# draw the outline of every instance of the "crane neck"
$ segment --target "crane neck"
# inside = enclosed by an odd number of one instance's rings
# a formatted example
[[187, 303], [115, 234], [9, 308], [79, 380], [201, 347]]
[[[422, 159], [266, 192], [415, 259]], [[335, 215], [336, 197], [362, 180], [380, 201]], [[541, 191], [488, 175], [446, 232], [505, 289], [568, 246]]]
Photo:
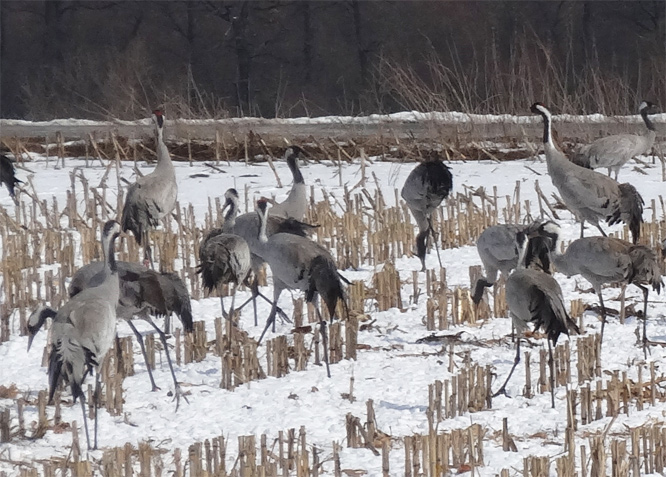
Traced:
[[557, 270], [558, 271], [568, 276], [572, 276], [576, 274], [575, 268], [568, 258], [566, 254], [561, 254], [558, 249], [554, 249], [551, 253], [551, 259]]
[[237, 212], [238, 214], [238, 205], [236, 201], [230, 200], [228, 203], [228, 209], [224, 217], [224, 222], [225, 226], [231, 228], [235, 227]]
[[516, 269], [526, 269], [526, 261], [528, 249], [528, 238], [523, 231], [519, 231], [516, 235], [516, 244], [518, 251], [518, 259]]
[[655, 132], [657, 130], [656, 129], [653, 123], [649, 117], [647, 110], [649, 108], [645, 108], [640, 111], [640, 113], [642, 118], [648, 130], [651, 131]]
[[164, 144], [163, 128], [158, 125], [156, 128], [156, 144], [157, 162], [156, 169], [173, 169], [173, 166], [169, 151], [165, 143]]
[[292, 173], [295, 184], [304, 184], [304, 179], [300, 170], [298, 163], [297, 154], [292, 154], [287, 158], [287, 162], [288, 166]]
[[114, 251], [115, 244], [115, 240], [118, 235], [116, 233], [111, 235], [104, 235], [102, 242], [103, 246], [104, 260], [105, 270], [107, 270], [112, 274], [117, 274], [117, 264]]
[[266, 232], [267, 220], [267, 212], [264, 208], [264, 210], [258, 210], [257, 212], [259, 216], [260, 223], [258, 235], [258, 239], [260, 242], [265, 244], [268, 240]]

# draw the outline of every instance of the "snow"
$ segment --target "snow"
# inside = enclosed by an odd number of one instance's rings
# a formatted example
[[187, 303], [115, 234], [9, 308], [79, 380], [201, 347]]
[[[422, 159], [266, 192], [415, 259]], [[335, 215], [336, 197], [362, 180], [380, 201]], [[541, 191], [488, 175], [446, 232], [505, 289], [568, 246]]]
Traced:
[[[412, 123], [423, 122], [458, 123], [503, 123], [526, 124], [541, 122], [540, 118], [528, 112], [527, 107], [524, 115], [497, 114], [473, 114], [458, 112], [429, 112], [407, 111], [389, 114], [373, 114], [365, 116], [328, 116], [268, 119], [256, 117], [228, 118], [224, 119], [174, 119], [177, 124], [194, 126], [212, 125], [269, 124], [302, 125], [321, 125], [325, 124], [350, 125], [378, 124], [396, 122]], [[0, 119], [0, 129], [4, 126], [29, 126], [33, 127], [78, 126], [104, 127], [142, 125], [147, 126], [151, 124], [151, 119], [99, 121], [71, 118], [46, 121], [31, 121], [12, 119]], [[622, 116], [607, 116], [598, 114], [578, 115], [565, 114], [553, 115], [554, 122], [589, 123], [619, 122], [628, 123], [643, 123], [642, 117], [638, 114]], [[666, 113], [653, 114], [649, 117], [656, 123], [666, 123]]]
[[[210, 353], [203, 362], [176, 366], [176, 375], [189, 395], [176, 414], [169, 392], [173, 384], [163, 355], [159, 356], [155, 378], [162, 391], [151, 393], [144, 362], [135, 342], [135, 375], [124, 380], [125, 416], [114, 417], [100, 410], [100, 447], [105, 448], [143, 441], [166, 443], [161, 447], [186, 449], [192, 443], [222, 435], [227, 438], [229, 459], [237, 455], [237, 436], [267, 434], [270, 439], [290, 428], [306, 427], [308, 443], [322, 449], [324, 457], [332, 455], [332, 441], [344, 442], [346, 413], [365, 419], [367, 399], [373, 399], [378, 428], [394, 437], [390, 457], [391, 475], [402, 475], [404, 468], [403, 436], [427, 432], [428, 385], [450, 378], [448, 353], [440, 353], [442, 344], [416, 344], [417, 339], [430, 335], [425, 326], [426, 300], [423, 295], [416, 305], [410, 301], [412, 272], [421, 268], [416, 256], [402, 256], [394, 263], [401, 276], [404, 313], [395, 308], [379, 313], [368, 299], [365, 310], [375, 322], [372, 330], [359, 332], [359, 342], [371, 348], [359, 350], [357, 361], [344, 360], [331, 366], [332, 378], [327, 378], [324, 368], [309, 364], [306, 371], [255, 381], [231, 391], [220, 389], [220, 359]], [[521, 395], [525, 382], [524, 365], [519, 365], [508, 387], [508, 396], [494, 397], [491, 410], [469, 413], [439, 423], [439, 429], [463, 429], [476, 422], [488, 430], [484, 444], [485, 466], [476, 469], [476, 476], [494, 476], [504, 468], [522, 468], [522, 458], [531, 455], [561, 456], [567, 419], [565, 387], [557, 388], [555, 409], [551, 409], [549, 393], [527, 399]], [[221, 197], [226, 189], [234, 186], [250, 204], [260, 196], [274, 196], [279, 201], [285, 199], [289, 185], [278, 189], [268, 164], [220, 163], [226, 174], [218, 173], [200, 163], [176, 163], [181, 208], [193, 207], [198, 225], [202, 226], [209, 198]], [[513, 195], [517, 180], [521, 183], [521, 201], [530, 200], [532, 216], [538, 217], [538, 202], [533, 184], [536, 178], [547, 198], [554, 192], [542, 157], [501, 163], [451, 161], [455, 193], [484, 186], [489, 194], [496, 185], [500, 204]], [[47, 388], [46, 369], [39, 366], [48, 333], [40, 333], [27, 354], [27, 338], [18, 335], [18, 312], [11, 315], [11, 339], [0, 345], [0, 385], [16, 384], [21, 393], [35, 397], [38, 390]], [[473, 362], [494, 368], [493, 391], [502, 383], [512, 364], [515, 350], [509, 338], [510, 320], [498, 317], [480, 326], [457, 326], [437, 334], [463, 332], [461, 339], [471, 344], [455, 345], [455, 352], [468, 351]], [[637, 365], [644, 363], [643, 353], [634, 336], [636, 317], [628, 317], [623, 326], [612, 317], [606, 327], [601, 360], [605, 370], [626, 371], [635, 380]], [[98, 184], [106, 170], [97, 162], [86, 168], [83, 160], [67, 159], [67, 168], [55, 169], [42, 160], [27, 165], [34, 173], [32, 180], [40, 198], [65, 203], [72, 167], [80, 167], [91, 185]], [[72, 434], [49, 431], [40, 440], [15, 440], [0, 447], [0, 470], [12, 475], [18, 472], [8, 461], [33, 461], [68, 455]], [[638, 412], [635, 407], [612, 422], [610, 416], [577, 428], [577, 445], [588, 443], [584, 436], [612, 426], [613, 432], [663, 419], [666, 405], [658, 404]], [[469, 265], [481, 265], [473, 243], [442, 251], [441, 258], [447, 270], [448, 288], [469, 287]], [[621, 180], [634, 184], [646, 200], [645, 218], [664, 219], [664, 210], [651, 211], [651, 201], [665, 192], [658, 165], [649, 168], [646, 175], [633, 171], [633, 162], [620, 171]], [[306, 183], [314, 185], [316, 202], [323, 199], [322, 189], [343, 205], [338, 165], [311, 162], [302, 168]], [[367, 175], [375, 174], [388, 206], [394, 205], [396, 193], [414, 164], [376, 162], [366, 165]], [[340, 455], [343, 468], [365, 469], [369, 475], [381, 475], [381, 459], [366, 449], [351, 449], [344, 446]], [[666, 306], [654, 293], [650, 293], [648, 336], [666, 341]], [[218, 297], [193, 301], [193, 316], [206, 322], [209, 339], [214, 339], [214, 318], [220, 316]], [[569, 279], [556, 273], [567, 303], [578, 298], [597, 304], [595, 295], [579, 291], [590, 286], [581, 277]], [[507, 452], [489, 435], [502, 429], [502, 418], [509, 417], [509, 429], [518, 447], [518, 453]], [[365, 280], [369, 285], [378, 267], [365, 262], [359, 270], [343, 270], [348, 280]], [[342, 164], [342, 183], [350, 188], [361, 179], [360, 163]], [[565, 241], [577, 238], [579, 227], [565, 210], [560, 221]], [[256, 339], [262, 328], [253, 326], [251, 306], [243, 310], [240, 326]], [[665, 348], [654, 346], [646, 361], [655, 363], [658, 376], [662, 374]], [[79, 405], [61, 408], [64, 422], [81, 421]], [[538, 345], [532, 349], [532, 381], [538, 376], [538, 350], [546, 345], [545, 340], [530, 340]], [[588, 334], [598, 332], [600, 326], [595, 314], [587, 311], [585, 321]], [[107, 200], [114, 204], [117, 182], [113, 168], [108, 183]], [[618, 308], [616, 287], [603, 291], [607, 306]], [[15, 207], [3, 189], [0, 195], [0, 205], [13, 217]], [[627, 288], [627, 303], [641, 304], [642, 296], [636, 287]], [[392, 114], [391, 120], [419, 120], [430, 116], [413, 113]], [[577, 383], [575, 362], [577, 337], [571, 337], [572, 383]], [[293, 308], [290, 294], [284, 292], [279, 304], [289, 316]], [[285, 185], [290, 174], [284, 161], [274, 163]], [[28, 405], [25, 410], [26, 424], [36, 420], [37, 408]], [[131, 164], [122, 164], [120, 176], [134, 181]], [[500, 345], [485, 347], [472, 344], [472, 340], [500, 340]], [[340, 396], [349, 391], [350, 377], [354, 377], [354, 403]], [[433, 249], [427, 258], [427, 267], [438, 269], [438, 261]], [[277, 334], [290, 334], [291, 324], [278, 322]], [[117, 323], [120, 336], [132, 335], [127, 323]], [[268, 316], [269, 305], [259, 301], [259, 318]], [[10, 407], [15, 418], [15, 401], [0, 399], [0, 407]], [[333, 465], [330, 461], [321, 468], [324, 475], [333, 475]], [[454, 353], [456, 374], [463, 365], [461, 357]], [[236, 303], [244, 301], [250, 293], [240, 290]], [[377, 183], [368, 179], [366, 187], [372, 195]], [[259, 347], [260, 361], [265, 364], [265, 345]], [[425, 289], [425, 273], [418, 273], [421, 289]], [[136, 326], [145, 333], [151, 328], [142, 321]], [[152, 165], [138, 164], [144, 174], [150, 172]], [[616, 226], [606, 230], [618, 234], [622, 227]], [[469, 116], [449, 113], [460, 121]], [[26, 171], [19, 170], [19, 178], [26, 178]], [[100, 459], [102, 450], [90, 454]], [[269, 296], [270, 286], [261, 290]], [[366, 120], [383, 120], [377, 115]], [[172, 456], [164, 454], [168, 465]]]

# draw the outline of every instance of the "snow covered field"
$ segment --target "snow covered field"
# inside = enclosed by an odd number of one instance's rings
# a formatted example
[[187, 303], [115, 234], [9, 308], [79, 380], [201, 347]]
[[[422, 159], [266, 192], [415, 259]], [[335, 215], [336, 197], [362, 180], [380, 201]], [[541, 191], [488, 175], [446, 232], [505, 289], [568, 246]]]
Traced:
[[[366, 400], [373, 399], [378, 428], [393, 437], [390, 456], [391, 475], [404, 475], [403, 436], [427, 433], [428, 385], [451, 377], [448, 349], [439, 344], [416, 343], [432, 333], [425, 329], [426, 298], [412, 303], [412, 272], [421, 268], [416, 256], [402, 256], [394, 263], [402, 280], [403, 311], [395, 308], [380, 313], [369, 299], [365, 311], [375, 323], [369, 330], [359, 332], [358, 340], [363, 346], [356, 361], [345, 360], [331, 366], [332, 377], [327, 379], [324, 367], [309, 365], [306, 371], [255, 381], [231, 391], [220, 389], [220, 360], [211, 354], [203, 362], [177, 366], [176, 375], [189, 395], [176, 414], [168, 392], [172, 385], [166, 360], [159, 358], [155, 378], [162, 390], [152, 394], [141, 355], [135, 344], [135, 375], [124, 380], [124, 416], [116, 417], [100, 411], [100, 447], [105, 448], [147, 440], [159, 448], [186, 450], [191, 443], [223, 434], [229, 441], [228, 456], [236, 456], [237, 436], [266, 434], [272, 437], [290, 428], [306, 427], [309, 444], [319, 448], [322, 462], [331, 456], [333, 440], [344, 444], [340, 456], [342, 469], [363, 469], [369, 475], [382, 475], [382, 459], [365, 448], [345, 448], [345, 415], [366, 416]], [[441, 421], [438, 430], [466, 428], [475, 422], [487, 430], [484, 442], [484, 466], [475, 469], [475, 476], [494, 476], [504, 469], [522, 472], [523, 458], [530, 455], [561, 456], [567, 423], [566, 387], [557, 387], [555, 409], [551, 409], [549, 393], [538, 393], [530, 399], [524, 397], [525, 369], [521, 363], [508, 387], [508, 395], [492, 399], [492, 408]], [[200, 227], [211, 197], [221, 197], [226, 189], [234, 186], [242, 195], [249, 190], [249, 204], [262, 195], [282, 200], [289, 190], [290, 178], [286, 164], [279, 160], [275, 165], [285, 187], [277, 189], [275, 178], [267, 163], [220, 165], [226, 173], [219, 173], [200, 163], [176, 164], [181, 209], [191, 204]], [[521, 201], [530, 200], [532, 217], [539, 217], [538, 200], [532, 183], [536, 178], [548, 199], [553, 191], [543, 157], [509, 162], [451, 162], [455, 193], [484, 186], [489, 194], [496, 185], [501, 207], [521, 181]], [[469, 351], [472, 362], [491, 366], [496, 374], [491, 387], [495, 391], [510, 370], [515, 352], [510, 339], [510, 320], [500, 318], [487, 320], [482, 326], [458, 326], [437, 334], [463, 332], [454, 354], [456, 373], [463, 364], [462, 351]], [[47, 386], [46, 369], [39, 366], [48, 333], [42, 332], [36, 338], [30, 353], [26, 353], [27, 338], [18, 335], [18, 313], [11, 315], [11, 340], [0, 345], [0, 386], [15, 384], [21, 394], [33, 396]], [[623, 325], [611, 317], [606, 328], [601, 360], [604, 370], [626, 371], [633, 380], [644, 356], [635, 339], [636, 317], [630, 316]], [[17, 462], [31, 462], [69, 454], [72, 434], [49, 431], [40, 440], [16, 439], [0, 446], [0, 471], [18, 475]], [[337, 164], [311, 162], [301, 167], [307, 184], [314, 185], [315, 201], [322, 200], [325, 188], [337, 214], [343, 214], [343, 183], [350, 188], [361, 180], [361, 163], [343, 164], [341, 181]], [[666, 404], [658, 403], [638, 411], [633, 403], [630, 413], [613, 419], [609, 416], [577, 428], [578, 445], [587, 444], [587, 436], [604, 431], [610, 436], [626, 437], [628, 428], [664, 420]], [[636, 172], [633, 161], [620, 172], [620, 180], [633, 183], [645, 198], [645, 221], [655, 215], [661, 223], [660, 239], [664, 239], [666, 213], [660, 198], [666, 191], [658, 164]], [[68, 159], [66, 169], [55, 169], [41, 161], [26, 164], [34, 173], [32, 180], [40, 198], [65, 203], [72, 167], [83, 167], [83, 160]], [[447, 271], [448, 288], [469, 287], [469, 266], [481, 264], [473, 243], [442, 250], [442, 261]], [[380, 186], [389, 207], [395, 204], [395, 189], [401, 187], [413, 164], [375, 162], [367, 165], [366, 173], [377, 177], [366, 182], [368, 192]], [[650, 293], [648, 335], [655, 340], [666, 341], [666, 307], [663, 297]], [[220, 314], [218, 297], [192, 301], [194, 320], [205, 320], [210, 339], [215, 339], [213, 321]], [[596, 295], [579, 291], [590, 287], [583, 279], [554, 274], [563, 289], [566, 303], [579, 298], [596, 305]], [[378, 268], [366, 263], [357, 270], [342, 270], [348, 280], [365, 280], [369, 287]], [[501, 440], [494, 438], [506, 416], [518, 452], [504, 452]], [[580, 229], [568, 211], [559, 211], [565, 241], [577, 238]], [[646, 362], [654, 362], [657, 376], [663, 375], [666, 348], [653, 346]], [[253, 326], [251, 306], [242, 311], [241, 327], [257, 338], [262, 328]], [[91, 185], [98, 184], [106, 169], [97, 164], [82, 170]], [[538, 350], [546, 345], [545, 340], [530, 339], [536, 346], [532, 351], [532, 380], [538, 376]], [[62, 408], [64, 422], [81, 421], [79, 405]], [[585, 313], [586, 334], [597, 333], [600, 327], [595, 313]], [[641, 308], [642, 295], [636, 287], [627, 288], [627, 303]], [[617, 287], [604, 290], [606, 306], [619, 308]], [[15, 209], [5, 190], [0, 191], [0, 205], [13, 217]], [[290, 293], [284, 293], [279, 304], [290, 316], [293, 308]], [[572, 337], [572, 383], [577, 383], [575, 362], [577, 337]], [[116, 177], [112, 168], [107, 195], [114, 204]], [[119, 175], [133, 182], [132, 164], [123, 164]], [[25, 406], [26, 423], [36, 421], [37, 407]], [[324, 462], [319, 473], [333, 476], [333, 462]], [[426, 260], [429, 268], [440, 267], [433, 249]], [[353, 375], [355, 403], [340, 396], [348, 392]], [[291, 324], [278, 322], [277, 334], [290, 334]], [[118, 323], [118, 332], [124, 337], [132, 334], [126, 323]], [[260, 303], [259, 317], [268, 315], [268, 304]], [[0, 405], [15, 408], [14, 400], [4, 399]], [[425, 290], [425, 273], [418, 273], [421, 288]], [[250, 294], [244, 290], [236, 299], [242, 303]], [[139, 329], [148, 333], [150, 326], [138, 321]], [[103, 450], [90, 453], [92, 459], [100, 459]], [[142, 173], [150, 172], [152, 165], [141, 165]], [[616, 226], [608, 231], [619, 233], [622, 227]], [[259, 348], [260, 360], [265, 352], [263, 345]], [[19, 179], [28, 174], [20, 169]], [[650, 209], [654, 198], [657, 210]], [[270, 295], [270, 286], [261, 291]]]

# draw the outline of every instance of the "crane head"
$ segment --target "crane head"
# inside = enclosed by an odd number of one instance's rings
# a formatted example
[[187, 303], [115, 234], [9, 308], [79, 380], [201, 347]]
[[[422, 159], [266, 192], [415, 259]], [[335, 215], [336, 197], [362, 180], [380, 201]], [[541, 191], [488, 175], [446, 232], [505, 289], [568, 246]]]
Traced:
[[257, 204], [256, 208], [258, 212], [259, 212], [263, 215], [265, 215], [267, 210], [268, 199], [262, 197], [258, 201], [257, 199]]
[[41, 328], [45, 322], [47, 318], [53, 318], [57, 315], [56, 311], [49, 307], [44, 305], [41, 305], [31, 314], [28, 320], [27, 324], [28, 336], [29, 336], [27, 350], [29, 351], [34, 338], [37, 333]]
[[164, 114], [162, 110], [160, 109], [156, 109], [154, 110], [153, 111], [153, 118], [159, 128], [162, 128], [164, 123]]
[[549, 220], [541, 223], [535, 223], [527, 227], [525, 231], [528, 238], [542, 237], [543, 238], [548, 239], [549, 246], [548, 247], [551, 252], [556, 249], [559, 242], [559, 238], [561, 234], [561, 229], [559, 225], [553, 221]]
[[102, 237], [110, 237], [114, 239], [120, 234], [121, 230], [120, 224], [114, 220], [108, 220], [104, 225], [102, 233]]
[[533, 103], [530, 109], [531, 113], [539, 114], [550, 117], [551, 115], [550, 111], [540, 102], [536, 102], [534, 103]]
[[638, 109], [639, 113], [641, 113], [645, 110], [647, 114], [656, 114], [658, 111], [658, 106], [652, 102], [643, 100], [640, 104]]
[[225, 199], [225, 204], [224, 202], [223, 210], [227, 207], [233, 205], [238, 202], [239, 196], [237, 191], [235, 188], [231, 188], [226, 191], [224, 195]]

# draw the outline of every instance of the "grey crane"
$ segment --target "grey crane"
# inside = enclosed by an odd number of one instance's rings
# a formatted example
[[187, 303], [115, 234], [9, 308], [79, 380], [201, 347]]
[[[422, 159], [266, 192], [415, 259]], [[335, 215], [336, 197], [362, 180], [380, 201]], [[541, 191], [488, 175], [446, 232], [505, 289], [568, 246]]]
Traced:
[[[261, 244], [259, 240], [259, 235], [261, 220], [255, 212], [246, 213], [237, 217], [238, 203], [238, 192], [234, 189], [229, 189], [225, 194], [226, 201], [224, 205], [230, 207], [225, 216], [225, 221], [222, 227], [223, 232], [240, 236], [247, 242], [251, 253], [251, 269], [254, 275], [254, 279], [251, 284], [255, 326], [258, 322], [256, 303], [256, 297], [260, 296], [272, 304], [273, 302], [259, 292], [257, 274], [265, 262], [259, 251]], [[279, 233], [293, 234], [304, 237], [313, 232], [318, 227], [294, 219], [270, 216], [267, 220], [266, 232], [267, 236]], [[278, 312], [284, 317], [282, 310], [278, 308]], [[238, 307], [244, 307], [247, 302]]]
[[341, 279], [333, 258], [328, 250], [308, 238], [291, 234], [277, 233], [267, 237], [267, 200], [258, 200], [257, 205], [257, 215], [261, 222], [260, 230], [258, 235], [261, 245], [260, 254], [270, 266], [273, 280], [273, 306], [259, 341], [260, 343], [270, 324], [274, 326], [278, 300], [284, 289], [298, 289], [304, 291], [306, 295], [306, 301], [314, 304], [319, 316], [327, 375], [331, 377], [328, 360], [326, 326], [325, 322], [319, 313], [317, 302], [320, 295], [327, 307], [331, 320], [334, 318], [337, 304], [340, 300], [346, 307]]
[[623, 165], [636, 156], [646, 154], [650, 152], [654, 143], [656, 135], [656, 130], [648, 114], [658, 113], [658, 108], [652, 102], [642, 101], [639, 107], [639, 112], [646, 126], [646, 131], [643, 135], [635, 134], [618, 134], [600, 138], [588, 145], [583, 146], [573, 158], [573, 162], [581, 166], [593, 169], [604, 167], [608, 169], [608, 177], [613, 170], [616, 181], [620, 169]]
[[[102, 242], [105, 252], [104, 265], [96, 286], [85, 289], [71, 299], [56, 312], [48, 308], [42, 308], [29, 319], [28, 326], [30, 335], [29, 346], [34, 335], [49, 317], [53, 318], [52, 333], [53, 347], [50, 354], [48, 370], [49, 380], [49, 402], [52, 402], [56, 389], [61, 381], [66, 381], [70, 386], [74, 402], [80, 398], [88, 448], [97, 449], [97, 421], [98, 396], [100, 384], [100, 370], [104, 357], [114, 342], [116, 322], [116, 308], [120, 294], [118, 272], [114, 252], [114, 242], [120, 231], [119, 223], [109, 220], [103, 227]], [[83, 383], [88, 374], [92, 373], [94, 367], [96, 373], [94, 446], [91, 447], [86, 414], [85, 397], [83, 390]]]
[[552, 117], [550, 111], [540, 103], [534, 103], [531, 108], [532, 113], [542, 115], [544, 127], [543, 140], [548, 170], [552, 183], [558, 190], [565, 204], [581, 223], [581, 237], [584, 237], [584, 222], [588, 221], [597, 227], [603, 236], [607, 235], [600, 226], [598, 221], [605, 219], [610, 226], [622, 222], [628, 225], [632, 235], [633, 242], [637, 244], [640, 234], [640, 226], [642, 222], [643, 199], [634, 186], [627, 183], [621, 184], [607, 176], [574, 164], [558, 149], [553, 141], [551, 130]]
[[513, 325], [518, 333], [514, 363], [505, 382], [495, 394], [495, 396], [506, 392], [506, 386], [520, 360], [520, 338], [528, 323], [534, 323], [534, 331], [543, 328], [547, 336], [551, 377], [551, 406], [555, 408], [554, 393], [554, 382], [553, 359], [551, 342], [555, 346], [561, 333], [568, 335], [570, 331], [580, 334], [577, 326], [567, 313], [564, 303], [561, 289], [557, 281], [550, 275], [542, 271], [524, 268], [528, 249], [528, 238], [524, 233], [519, 231], [516, 235], [516, 242], [520, 256], [518, 266], [509, 277], [506, 284], [506, 299]]
[[275, 217], [293, 218], [302, 221], [305, 217], [307, 210], [307, 187], [299, 167], [298, 159], [300, 154], [304, 152], [299, 146], [291, 146], [286, 149], [284, 156], [293, 177], [293, 185], [286, 199], [282, 202], [274, 205], [271, 209], [271, 215]]
[[[190, 297], [185, 285], [176, 273], [157, 272], [137, 263], [116, 261], [120, 285], [120, 295], [117, 305], [117, 317], [126, 320], [137, 339], [146, 365], [153, 392], [160, 389], [156, 384], [149, 365], [143, 337], [132, 321], [136, 317], [146, 320], [156, 331], [163, 345], [174, 384], [174, 398], [177, 402], [176, 411], [178, 408], [181, 396], [187, 401], [177, 380], [168, 348], [166, 333], [153, 321], [150, 314], [169, 318], [173, 312], [179, 317], [187, 334], [193, 332], [193, 321]], [[76, 271], [69, 286], [69, 294], [72, 298], [87, 288], [96, 286], [99, 281], [104, 262], [92, 262]]]
[[552, 228], [549, 224], [545, 224], [542, 230], [535, 233], [548, 234], [558, 243], [552, 250], [551, 257], [553, 263], [558, 271], [568, 276], [580, 275], [592, 284], [594, 290], [599, 297], [602, 319], [601, 335], [602, 339], [606, 320], [606, 314], [601, 291], [604, 284], [612, 283], [633, 284], [640, 288], [644, 297], [644, 308], [643, 345], [647, 345], [646, 326], [646, 317], [649, 291], [646, 285], [650, 285], [658, 294], [662, 285], [658, 258], [656, 252], [643, 245], [635, 245], [620, 239], [609, 237], [595, 237], [581, 238], [571, 242], [564, 253], [559, 253], [559, 231]]
[[432, 223], [432, 214], [441, 203], [449, 194], [452, 188], [452, 175], [449, 167], [439, 160], [421, 162], [409, 174], [401, 191], [401, 196], [407, 204], [419, 227], [419, 233], [416, 238], [416, 246], [417, 254], [422, 264], [422, 271], [426, 271], [425, 260], [428, 236], [432, 234], [440, 264], [442, 266], [436, 239]]
[[[477, 241], [477, 250], [483, 264], [485, 275], [479, 278], [475, 283], [472, 298], [475, 305], [480, 303], [485, 288], [493, 286], [497, 278], [498, 271], [507, 278], [511, 271], [517, 267], [519, 258], [519, 250], [515, 235], [519, 232], [526, 234], [532, 229], [536, 229], [540, 224], [536, 222], [528, 225], [514, 224], [500, 224], [488, 227], [482, 232]], [[537, 236], [528, 241], [528, 246], [535, 249], [528, 252], [527, 256], [536, 259], [525, 264], [527, 269], [533, 264], [547, 272], [550, 266], [549, 248], [555, 244], [546, 237]]]
[[170, 213], [175, 208], [178, 192], [178, 188], [173, 164], [170, 155], [163, 138], [163, 130], [165, 118], [162, 110], [154, 110], [153, 117], [156, 134], [156, 142], [157, 164], [152, 172], [142, 177], [137, 178], [136, 182], [129, 187], [122, 213], [121, 224], [124, 231], [132, 231], [138, 244], [144, 246], [144, 263], [153, 265], [152, 254], [148, 234], [149, 230], [158, 226], [160, 220]]
[[[250, 249], [245, 239], [238, 235], [224, 232], [222, 228], [217, 228], [212, 230], [206, 235], [199, 248], [199, 258], [200, 262], [196, 271], [201, 274], [203, 285], [209, 292], [221, 285], [233, 282], [234, 286], [231, 309], [231, 314], [233, 315], [236, 292], [238, 285], [246, 281], [251, 270], [251, 254]], [[234, 199], [237, 200], [238, 195], [236, 189], [229, 189], [225, 194], [225, 207], [230, 207], [225, 216], [225, 223], [234, 223], [237, 209], [233, 204]], [[224, 307], [223, 295], [219, 295], [223, 317], [227, 317]]]
[[17, 200], [15, 194], [15, 185], [23, 182], [16, 178], [14, 165], [11, 159], [6, 155], [0, 155], [0, 184], [4, 184], [7, 188], [10, 195], [16, 204]]

